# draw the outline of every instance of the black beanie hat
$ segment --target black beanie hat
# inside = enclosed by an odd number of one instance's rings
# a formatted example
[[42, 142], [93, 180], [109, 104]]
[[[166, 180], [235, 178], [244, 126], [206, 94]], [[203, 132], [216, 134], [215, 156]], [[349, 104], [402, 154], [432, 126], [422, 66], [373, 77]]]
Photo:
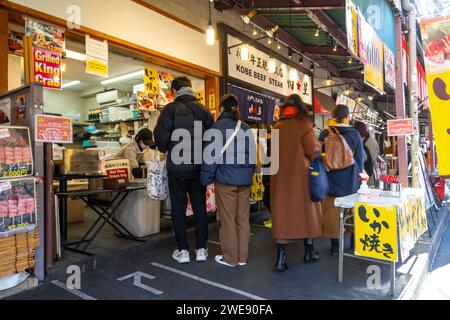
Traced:
[[239, 104], [236, 96], [232, 94], [225, 94], [221, 99], [220, 103], [220, 107], [222, 107], [227, 111], [232, 111], [237, 108]]

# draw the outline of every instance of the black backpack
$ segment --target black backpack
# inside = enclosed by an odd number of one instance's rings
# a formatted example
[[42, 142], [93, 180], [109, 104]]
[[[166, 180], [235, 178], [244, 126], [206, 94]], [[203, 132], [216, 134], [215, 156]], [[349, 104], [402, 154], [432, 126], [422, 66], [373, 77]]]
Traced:
[[366, 143], [368, 139], [366, 138], [363, 143], [365, 154], [366, 152], [367, 158], [367, 159], [365, 163], [364, 164], [364, 168], [368, 176], [372, 176], [374, 173], [373, 158], [372, 160], [371, 154], [369, 150], [366, 145]]

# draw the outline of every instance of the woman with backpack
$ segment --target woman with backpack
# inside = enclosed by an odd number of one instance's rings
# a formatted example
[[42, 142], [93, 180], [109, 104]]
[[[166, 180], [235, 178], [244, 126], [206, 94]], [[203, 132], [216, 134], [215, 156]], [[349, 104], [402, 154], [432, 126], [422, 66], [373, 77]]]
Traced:
[[332, 112], [332, 119], [328, 122], [329, 128], [321, 133], [320, 139], [323, 143], [323, 148], [325, 153], [324, 162], [328, 172], [329, 188], [329, 197], [322, 202], [323, 218], [323, 237], [331, 239], [331, 255], [337, 256], [339, 251], [339, 209], [333, 205], [336, 197], [344, 197], [356, 193], [360, 187], [359, 174], [364, 171], [364, 151], [361, 137], [356, 129], [349, 124], [349, 111], [347, 106], [343, 105], [338, 105]]
[[286, 99], [280, 113], [280, 119], [274, 126], [273, 132], [278, 130], [279, 138], [279, 169], [277, 174], [271, 176], [271, 197], [270, 201], [272, 224], [272, 234], [277, 244], [276, 270], [283, 271], [289, 269], [286, 260], [286, 244], [303, 239], [305, 248], [304, 263], [316, 262], [319, 258], [319, 254], [314, 251], [312, 239], [322, 236], [322, 216], [320, 202], [314, 203], [311, 199], [309, 180], [309, 167], [312, 160], [320, 153], [320, 144], [314, 135], [313, 126], [308, 117], [308, 112], [300, 97], [294, 94]]
[[370, 178], [368, 183], [373, 186], [374, 182], [374, 177], [377, 161], [378, 156], [380, 151], [378, 143], [375, 139], [371, 136], [366, 124], [360, 121], [355, 121], [354, 126], [361, 136], [363, 140], [364, 151], [365, 151], [367, 158], [364, 164], [364, 168], [366, 172]]
[[[223, 112], [212, 128], [220, 131], [221, 137], [218, 141], [214, 140], [205, 148], [204, 160], [201, 171], [201, 183], [206, 186], [215, 182], [217, 210], [221, 223], [219, 235], [223, 253], [214, 257], [217, 263], [230, 267], [243, 266], [247, 263], [250, 234], [250, 223], [249, 219], [250, 205], [250, 187], [253, 181], [253, 174], [255, 170], [255, 160], [256, 147], [251, 128], [245, 123], [240, 120], [238, 101], [234, 95], [226, 94], [221, 98], [220, 107]], [[219, 150], [219, 154], [209, 155], [206, 148], [215, 147]], [[247, 133], [250, 138], [241, 139]]]

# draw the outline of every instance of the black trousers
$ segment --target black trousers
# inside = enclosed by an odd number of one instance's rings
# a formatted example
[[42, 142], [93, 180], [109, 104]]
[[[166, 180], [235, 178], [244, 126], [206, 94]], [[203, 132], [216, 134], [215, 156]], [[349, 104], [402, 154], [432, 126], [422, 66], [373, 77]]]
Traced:
[[189, 245], [187, 240], [186, 227], [187, 193], [189, 196], [194, 214], [195, 224], [196, 249], [206, 248], [208, 237], [208, 228], [206, 206], [206, 187], [202, 186], [200, 182], [200, 171], [169, 171], [168, 174], [171, 205], [172, 222], [177, 242], [177, 246], [179, 250], [189, 250]]

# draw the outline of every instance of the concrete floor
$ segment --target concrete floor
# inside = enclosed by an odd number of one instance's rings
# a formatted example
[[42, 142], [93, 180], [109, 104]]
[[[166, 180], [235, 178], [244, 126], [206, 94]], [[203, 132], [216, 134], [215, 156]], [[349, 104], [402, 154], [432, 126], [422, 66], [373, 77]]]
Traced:
[[[243, 267], [230, 268], [217, 264], [214, 260], [214, 256], [220, 253], [217, 232], [213, 232], [210, 238], [209, 249], [210, 258], [208, 262], [202, 263], [192, 262], [186, 265], [180, 265], [170, 257], [174, 247], [174, 240], [170, 239], [165, 245], [143, 252], [126, 256], [117, 255], [111, 260], [105, 259], [97, 261], [92, 267], [81, 274], [81, 291], [69, 291], [65, 286], [68, 277], [62, 269], [49, 275], [48, 279], [36, 289], [11, 297], [15, 300], [26, 299], [96, 299], [209, 300], [274, 299], [279, 300], [302, 299], [392, 299], [389, 295], [389, 268], [380, 264], [382, 280], [381, 287], [377, 289], [369, 289], [366, 284], [369, 275], [365, 272], [372, 263], [348, 258], [344, 259], [344, 283], [337, 283], [337, 258], [329, 256], [329, 241], [320, 238], [315, 244], [321, 255], [320, 262], [308, 266], [303, 263], [303, 243], [287, 245], [289, 270], [283, 273], [279, 273], [273, 270], [276, 249], [272, 239], [270, 230], [253, 225], [248, 265]], [[400, 292], [409, 279], [409, 275], [398, 273], [397, 291]], [[129, 276], [127, 280], [117, 280]], [[133, 273], [138, 277], [133, 279]]]

